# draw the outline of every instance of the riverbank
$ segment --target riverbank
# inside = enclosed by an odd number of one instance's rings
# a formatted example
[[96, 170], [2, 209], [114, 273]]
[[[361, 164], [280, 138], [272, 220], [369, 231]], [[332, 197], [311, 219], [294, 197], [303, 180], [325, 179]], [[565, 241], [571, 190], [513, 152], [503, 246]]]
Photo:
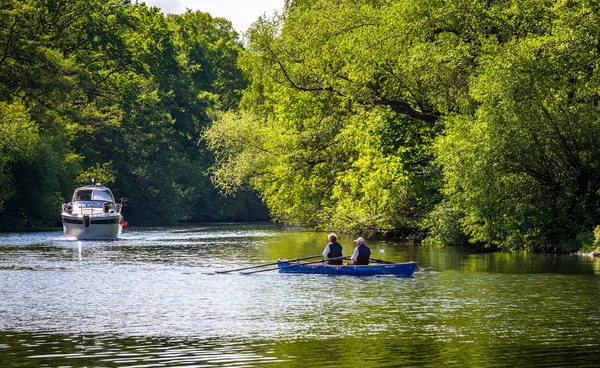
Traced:
[[577, 252], [571, 253], [571, 255], [580, 256], [596, 257], [600, 257], [600, 252], [594, 251], [592, 252]]

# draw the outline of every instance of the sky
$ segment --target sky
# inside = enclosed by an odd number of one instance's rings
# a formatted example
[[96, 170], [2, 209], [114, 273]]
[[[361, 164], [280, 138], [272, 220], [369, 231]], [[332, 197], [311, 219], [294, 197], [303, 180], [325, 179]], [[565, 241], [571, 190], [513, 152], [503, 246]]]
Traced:
[[284, 0], [139, 0], [149, 6], [155, 6], [160, 8], [164, 14], [175, 13], [183, 13], [188, 8], [194, 11], [198, 10], [210, 14], [214, 17], [220, 17], [225, 18], [231, 22], [235, 30], [241, 33], [246, 31], [252, 23], [262, 15], [272, 16], [275, 10], [281, 12], [284, 5]]

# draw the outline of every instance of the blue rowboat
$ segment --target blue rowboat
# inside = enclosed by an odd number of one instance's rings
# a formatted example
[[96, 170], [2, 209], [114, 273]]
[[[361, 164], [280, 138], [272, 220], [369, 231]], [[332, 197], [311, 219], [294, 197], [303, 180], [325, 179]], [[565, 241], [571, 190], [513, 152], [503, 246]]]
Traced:
[[375, 276], [378, 275], [391, 275], [401, 277], [411, 277], [415, 271], [417, 266], [417, 262], [397, 263], [390, 264], [386, 263], [367, 265], [333, 265], [314, 263], [309, 263], [285, 261], [278, 262], [278, 269], [279, 273], [293, 273], [316, 274], [339, 275]]

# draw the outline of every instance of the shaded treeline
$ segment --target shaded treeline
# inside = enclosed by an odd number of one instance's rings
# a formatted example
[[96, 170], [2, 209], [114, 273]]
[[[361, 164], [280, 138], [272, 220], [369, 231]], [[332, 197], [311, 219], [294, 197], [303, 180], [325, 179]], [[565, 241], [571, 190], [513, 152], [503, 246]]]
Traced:
[[580, 247], [600, 222], [600, 4], [591, 0], [439, 0], [289, 0], [282, 14], [256, 22], [248, 32], [248, 44], [239, 62], [251, 81], [237, 112], [224, 113], [205, 135], [217, 158], [213, 176], [222, 188], [233, 192], [247, 183], [261, 194], [275, 219], [296, 225], [361, 232], [409, 234], [416, 230], [443, 244], [474, 244], [525, 249], [568, 250]]
[[156, 9], [124, 0], [0, 0], [0, 230], [54, 225], [59, 217], [60, 203], [69, 200], [75, 186], [90, 183], [92, 178], [112, 188], [117, 197], [125, 197], [125, 216], [133, 224], [172, 223], [179, 221], [238, 220], [268, 219], [264, 205], [248, 191], [229, 199], [221, 197], [205, 173], [214, 160], [199, 138], [217, 112], [235, 108], [247, 83], [236, 63], [242, 46], [229, 21], [200, 12], [188, 12], [182, 15], [165, 16]]
[[[126, 197], [125, 215], [133, 223], [142, 224], [186, 221], [266, 219], [265, 207], [244, 187], [256, 191], [277, 221], [311, 228], [376, 234], [427, 235], [427, 240], [449, 245], [470, 243], [521, 249], [572, 250], [593, 239], [592, 231], [600, 222], [600, 7], [595, 0], [479, 0], [434, 1], [424, 0], [288, 0], [282, 14], [259, 19], [248, 31], [244, 46], [228, 21], [199, 12], [165, 16], [156, 9], [128, 1], [0, 0], [0, 229], [55, 225], [61, 202], [67, 200], [75, 186], [95, 180], [113, 188], [117, 197]], [[206, 173], [210, 171], [220, 190], [237, 193], [233, 198], [222, 198]]]

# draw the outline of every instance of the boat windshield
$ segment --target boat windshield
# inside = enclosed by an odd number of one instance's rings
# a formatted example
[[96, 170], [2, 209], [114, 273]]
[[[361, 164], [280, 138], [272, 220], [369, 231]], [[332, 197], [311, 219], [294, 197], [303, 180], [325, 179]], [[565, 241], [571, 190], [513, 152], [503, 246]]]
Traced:
[[114, 199], [111, 192], [105, 189], [104, 190], [90, 189], [83, 189], [75, 192], [73, 199], [74, 202], [91, 201], [99, 201], [104, 202], [109, 201], [114, 203]]
[[94, 190], [91, 198], [92, 200], [96, 200], [109, 201], [114, 202], [114, 201], [110, 192], [102, 190]]

